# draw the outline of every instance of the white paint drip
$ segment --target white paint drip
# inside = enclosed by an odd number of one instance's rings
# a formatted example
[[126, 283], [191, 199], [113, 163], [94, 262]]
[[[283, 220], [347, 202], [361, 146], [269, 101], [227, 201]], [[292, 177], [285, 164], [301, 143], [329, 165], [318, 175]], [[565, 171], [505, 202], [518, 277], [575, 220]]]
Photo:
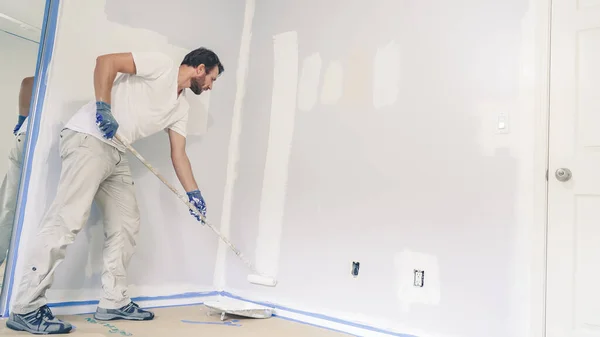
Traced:
[[396, 102], [399, 92], [400, 51], [398, 44], [391, 40], [387, 45], [381, 48], [379, 47], [374, 60], [373, 83], [373, 106], [377, 109], [394, 104]]
[[[255, 0], [246, 0], [244, 18], [236, 76], [236, 93], [228, 152], [227, 170], [220, 227], [221, 232], [224, 236], [229, 237], [234, 186], [237, 178], [237, 166], [240, 155], [239, 151], [242, 122], [242, 106], [246, 91], [246, 81], [249, 63], [251, 37], [252, 35], [251, 30], [255, 9]], [[229, 247], [221, 241], [219, 241], [213, 281], [218, 290], [223, 290], [226, 282], [226, 254]]]
[[[416, 303], [436, 305], [440, 303], [440, 280], [438, 260], [436, 256], [405, 250], [395, 255], [394, 260], [396, 270], [398, 286], [397, 295], [404, 311], [408, 312], [411, 305]], [[424, 287], [419, 287], [414, 286], [414, 271], [415, 269], [424, 271]]]
[[294, 30], [274, 36], [274, 74], [268, 143], [262, 189], [259, 217], [259, 226], [256, 249], [256, 264], [259, 272], [272, 276], [277, 275], [280, 251], [280, 246], [287, 180], [288, 166], [294, 129], [298, 76], [298, 49], [297, 34]]
[[310, 111], [315, 105], [317, 101], [319, 80], [320, 80], [320, 74], [322, 61], [319, 53], [314, 53], [304, 59], [303, 64], [302, 73], [300, 79], [298, 91], [298, 109], [305, 111]]
[[325, 73], [321, 93], [321, 104], [328, 105], [335, 105], [341, 99], [343, 91], [343, 69], [342, 65], [340, 61], [331, 61]]

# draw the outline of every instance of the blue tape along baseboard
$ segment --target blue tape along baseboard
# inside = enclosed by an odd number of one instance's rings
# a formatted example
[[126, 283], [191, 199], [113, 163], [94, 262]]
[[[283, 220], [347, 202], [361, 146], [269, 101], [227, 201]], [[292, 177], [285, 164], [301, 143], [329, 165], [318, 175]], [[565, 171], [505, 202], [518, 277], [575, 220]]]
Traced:
[[[206, 292], [193, 292], [163, 296], [143, 296], [131, 298], [134, 302], [157, 301], [172, 301], [180, 299], [200, 298], [218, 296], [226, 297], [238, 300], [293, 313], [308, 317], [320, 319], [321, 320], [346, 326], [396, 337], [418, 337], [414, 335], [404, 334], [364, 324], [341, 319], [327, 315], [299, 310], [272, 303], [251, 300], [225, 291], [208, 291]], [[51, 303], [47, 304], [52, 308], [58, 308], [93, 305], [98, 305], [99, 300], [87, 300], [85, 301], [75, 301]], [[351, 335], [355, 334], [321, 325], [311, 323], [301, 319], [286, 317], [275, 313], [273, 316], [286, 320], [304, 324]], [[203, 304], [201, 302], [190, 304], [169, 304], [160, 307], [176, 307]]]
[[[317, 313], [313, 313], [295, 309], [267, 302], [254, 301], [226, 292], [221, 292], [221, 296], [256, 304], [297, 314], [322, 320], [347, 326], [364, 330], [383, 334], [398, 337], [417, 337], [416, 335], [404, 334], [387, 330], [364, 324], [349, 321]], [[329, 329], [326, 327], [314, 324], [303, 322], [300, 320], [279, 316], [282, 318], [289, 320]], [[344, 332], [335, 329], [331, 329], [340, 332]]]
[[[168, 301], [180, 299], [200, 298], [205, 297], [215, 296], [219, 296], [221, 292], [215, 291], [211, 291], [207, 292], [193, 292], [178, 294], [162, 296], [145, 296], [135, 297], [131, 300], [135, 302], [154, 301]], [[64, 307], [80, 306], [89, 305], [98, 305], [100, 301], [96, 300], [85, 300], [81, 301], [75, 301], [61, 302], [49, 303], [48, 306], [57, 308]], [[180, 306], [176, 304], [172, 306]]]

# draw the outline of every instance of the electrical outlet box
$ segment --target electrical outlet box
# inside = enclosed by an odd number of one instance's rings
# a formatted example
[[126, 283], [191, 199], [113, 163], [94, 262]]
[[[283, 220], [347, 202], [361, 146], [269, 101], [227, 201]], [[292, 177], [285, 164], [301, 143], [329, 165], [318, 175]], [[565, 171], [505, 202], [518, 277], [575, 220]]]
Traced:
[[352, 269], [351, 273], [355, 279], [357, 277], [359, 272], [360, 262], [354, 261], [352, 264]]
[[414, 272], [414, 286], [419, 287], [423, 287], [424, 285], [424, 271], [415, 269]]

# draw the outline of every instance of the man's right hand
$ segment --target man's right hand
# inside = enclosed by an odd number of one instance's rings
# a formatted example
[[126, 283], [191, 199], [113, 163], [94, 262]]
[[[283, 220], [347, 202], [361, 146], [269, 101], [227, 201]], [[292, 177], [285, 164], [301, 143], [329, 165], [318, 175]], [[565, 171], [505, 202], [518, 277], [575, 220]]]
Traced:
[[106, 103], [101, 101], [96, 101], [96, 124], [102, 133], [104, 138], [111, 139], [115, 136], [118, 129], [119, 125], [111, 113], [111, 109], [110, 105]]
[[[206, 204], [204, 199], [200, 191], [199, 190], [195, 190], [193, 191], [187, 192], [188, 197], [190, 202], [201, 212], [203, 217], [206, 217]], [[204, 225], [205, 223], [201, 218], [199, 214], [194, 210], [193, 211], [190, 207], [190, 214], [193, 216]]]

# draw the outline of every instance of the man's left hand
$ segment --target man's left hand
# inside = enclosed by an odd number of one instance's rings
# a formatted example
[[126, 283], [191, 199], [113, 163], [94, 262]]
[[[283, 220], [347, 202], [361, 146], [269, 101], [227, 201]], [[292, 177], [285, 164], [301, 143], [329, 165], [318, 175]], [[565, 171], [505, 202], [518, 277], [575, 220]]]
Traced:
[[17, 135], [17, 133], [20, 129], [26, 118], [25, 116], [19, 115], [18, 118], [18, 122], [14, 128], [13, 130], [13, 134], [16, 135]]

